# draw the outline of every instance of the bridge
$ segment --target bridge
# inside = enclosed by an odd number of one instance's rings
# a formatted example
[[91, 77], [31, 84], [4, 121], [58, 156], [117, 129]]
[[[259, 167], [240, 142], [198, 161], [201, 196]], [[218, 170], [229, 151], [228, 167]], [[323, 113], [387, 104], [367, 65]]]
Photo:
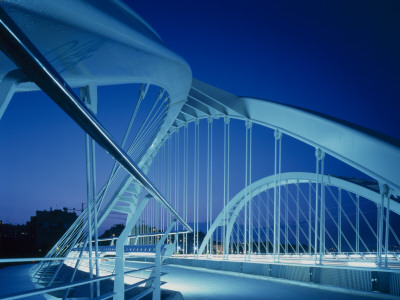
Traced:
[[[343, 120], [301, 108], [261, 99], [240, 97], [193, 78], [188, 64], [164, 45], [156, 32], [122, 1], [68, 1], [59, 6], [45, 0], [28, 2], [4, 1], [0, 3], [0, 45], [1, 51], [0, 118], [7, 113], [7, 108], [15, 93], [43, 91], [85, 132], [87, 207], [44, 258], [0, 259], [1, 263], [37, 261], [29, 274], [36, 288], [1, 293], [0, 299], [16, 299], [38, 295], [50, 295], [61, 298], [89, 297], [95, 299], [115, 299], [151, 297], [157, 299], [168, 293], [181, 293], [186, 298], [195, 297], [243, 298], [264, 299], [266, 286], [275, 282], [275, 287], [269, 287], [277, 297], [283, 292], [282, 280], [290, 280], [291, 297], [298, 295], [303, 298], [313, 297], [317, 285], [319, 295], [336, 298], [339, 292], [348, 297], [399, 296], [400, 292], [399, 216], [400, 212], [400, 141]], [[138, 98], [124, 108], [130, 115], [120, 137], [113, 136], [101, 120], [103, 86], [119, 88], [122, 84], [131, 86]], [[126, 225], [120, 235], [106, 239], [99, 238], [100, 230], [117, 219]], [[97, 180], [100, 152], [111, 161], [106, 180]], [[207, 281], [207, 276], [220, 283], [226, 294], [210, 281], [195, 295], [196, 287]], [[244, 287], [234, 295], [227, 292], [236, 286]]]

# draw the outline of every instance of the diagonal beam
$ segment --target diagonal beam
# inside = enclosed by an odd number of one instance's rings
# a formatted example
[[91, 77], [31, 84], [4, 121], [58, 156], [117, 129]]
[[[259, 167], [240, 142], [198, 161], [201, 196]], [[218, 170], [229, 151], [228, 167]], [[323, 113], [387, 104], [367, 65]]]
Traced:
[[140, 169], [98, 121], [94, 115], [89, 111], [75, 94], [71, 88], [18, 27], [8, 15], [2, 7], [0, 7], [0, 49], [33, 81], [65, 112], [86, 132], [116, 160], [157, 200], [188, 229], [191, 230], [190, 226], [183, 220]]

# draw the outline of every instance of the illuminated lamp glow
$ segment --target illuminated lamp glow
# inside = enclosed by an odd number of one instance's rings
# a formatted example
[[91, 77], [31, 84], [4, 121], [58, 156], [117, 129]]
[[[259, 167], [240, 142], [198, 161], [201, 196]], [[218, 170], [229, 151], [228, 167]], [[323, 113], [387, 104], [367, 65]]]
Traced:
[[347, 262], [348, 267], [349, 266], [360, 267], [375, 267], [377, 266], [376, 263], [372, 262]]
[[303, 260], [298, 261], [298, 263], [303, 264], [313, 264], [316, 262], [313, 260], [307, 260], [303, 259]]

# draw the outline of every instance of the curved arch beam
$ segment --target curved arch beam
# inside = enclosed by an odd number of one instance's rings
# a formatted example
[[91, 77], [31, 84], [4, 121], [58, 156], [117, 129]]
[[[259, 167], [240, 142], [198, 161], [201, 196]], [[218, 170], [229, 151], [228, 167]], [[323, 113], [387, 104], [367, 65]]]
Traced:
[[320, 148], [327, 153], [372, 177], [382, 183], [386, 184], [399, 195], [400, 188], [400, 144], [398, 140], [348, 122], [322, 114], [296, 107], [259, 99], [244, 97], [239, 97], [204, 83], [198, 80], [193, 79], [192, 85], [189, 97], [200, 104], [206, 105], [223, 114], [237, 118], [248, 119], [255, 123], [275, 129], [313, 146]]
[[[188, 94], [192, 80], [191, 68], [186, 61], [167, 48], [154, 30], [138, 15], [124, 3], [117, 1], [87, 1], [73, 0], [65, 1], [60, 5], [51, 0], [33, 1], [14, 1], [6, 0], [1, 2], [2, 7], [52, 66], [71, 87], [84, 87], [88, 85], [100, 86], [139, 83], [146, 83], [161, 87], [167, 91], [169, 98], [168, 111], [163, 124], [154, 140], [153, 145], [158, 145], [173, 123], [180, 111]], [[16, 68], [13, 62], [0, 52], [0, 80]], [[38, 90], [38, 86], [32, 82], [21, 82], [15, 86], [14, 92]], [[142, 160], [146, 161], [151, 154], [147, 153]], [[85, 18], [81, 17], [84, 11]]]
[[[162, 125], [153, 141], [154, 146], [158, 145], [173, 123], [181, 108], [187, 96], [191, 83], [192, 77], [189, 65], [181, 58], [166, 47], [154, 30], [126, 5], [118, 1], [88, 1], [70, 0], [60, 5], [51, 0], [33, 1], [18, 1], [4, 0], [1, 5], [1, 9], [7, 12], [11, 18], [56, 71], [72, 87], [77, 87], [124, 84], [131, 83], [145, 83], [159, 86], [167, 91], [169, 100], [167, 113], [163, 121]], [[0, 51], [0, 80], [16, 68], [15, 64]], [[23, 82], [15, 85], [7, 97], [7, 102], [14, 91], [24, 91], [39, 90], [38, 86], [31, 82]], [[146, 168], [146, 164], [151, 161], [152, 150], [148, 150], [137, 165], [141, 168]], [[75, 222], [73, 227], [79, 226], [79, 222]]]
[[[237, 217], [244, 206], [250, 199], [250, 197], [246, 197], [245, 189], [244, 189], [237, 193], [216, 218], [206, 235], [199, 249], [200, 254], [204, 253], [207, 244], [215, 230], [224, 223], [224, 215], [228, 216], [228, 221], [226, 237], [226, 241], [229, 241], [232, 230]], [[334, 186], [358, 195], [380, 205], [381, 201], [381, 196], [380, 194], [361, 185], [343, 179], [328, 175], [324, 175], [322, 181], [329, 186]], [[316, 183], [316, 178], [315, 173], [301, 172], [289, 172], [280, 174], [281, 180], [279, 185], [302, 183]], [[253, 183], [247, 187], [247, 194], [250, 194], [254, 197], [267, 190], [274, 188], [275, 176], [272, 175], [261, 179]], [[390, 210], [400, 215], [400, 204], [392, 199], [390, 199]]]

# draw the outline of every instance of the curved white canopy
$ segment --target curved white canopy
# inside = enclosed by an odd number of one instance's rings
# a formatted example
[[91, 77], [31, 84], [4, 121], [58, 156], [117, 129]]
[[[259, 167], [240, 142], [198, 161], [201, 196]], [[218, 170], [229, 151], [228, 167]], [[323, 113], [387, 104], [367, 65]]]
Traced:
[[[182, 100], [186, 98], [191, 82], [191, 69], [184, 60], [164, 46], [162, 42], [154, 31], [135, 13], [122, 3], [118, 1], [87, 1], [71, 0], [60, 3], [52, 0], [32, 1], [19, 1], [3, 0], [1, 5], [44, 56], [71, 86], [76, 87], [85, 86], [90, 83], [98, 85], [107, 85], [129, 83], [150, 83], [166, 89], [173, 100], [177, 99]], [[2, 53], [0, 53], [0, 79], [11, 71], [15, 69], [15, 65]], [[30, 83], [18, 85], [17, 90], [39, 89], [34, 85]], [[81, 18], [84, 11], [85, 18]]]

